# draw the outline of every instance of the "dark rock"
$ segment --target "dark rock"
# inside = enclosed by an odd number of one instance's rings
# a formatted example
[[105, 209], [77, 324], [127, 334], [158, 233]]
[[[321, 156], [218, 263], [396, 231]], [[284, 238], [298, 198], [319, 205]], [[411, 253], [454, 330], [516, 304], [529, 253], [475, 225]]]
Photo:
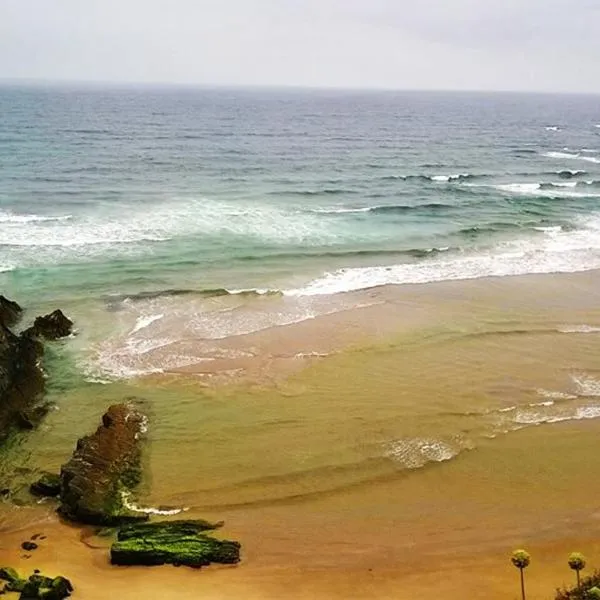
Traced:
[[240, 544], [236, 542], [216, 539], [200, 533], [216, 526], [204, 521], [171, 521], [173, 522], [135, 524], [122, 527], [117, 536], [117, 541], [111, 546], [111, 563], [117, 565], [157, 565], [170, 564], [178, 566], [183, 565], [198, 568], [214, 563], [227, 564], [234, 564], [240, 561]]
[[28, 335], [16, 336], [0, 322], [0, 437], [5, 437], [12, 427], [29, 428], [34, 426], [41, 413], [34, 408], [41, 398], [44, 388], [44, 378], [39, 363], [43, 355], [43, 347], [41, 343]]
[[37, 317], [35, 320], [33, 326], [26, 330], [26, 333], [31, 336], [48, 340], [56, 340], [67, 336], [71, 334], [73, 330], [73, 322], [65, 316], [61, 310], [56, 310], [48, 315]]
[[68, 519], [88, 524], [108, 526], [149, 519], [147, 515], [134, 512], [125, 507], [124, 495], [129, 493], [139, 482], [141, 477], [141, 453], [140, 442], [144, 431], [145, 417], [131, 405], [119, 404], [110, 407], [102, 419], [102, 424], [93, 435], [87, 436], [78, 440], [76, 449], [71, 459], [61, 468], [61, 514]]
[[11, 326], [18, 322], [22, 314], [23, 310], [16, 302], [12, 301], [1, 295], [0, 296], [0, 323], [7, 327]]
[[27, 580], [22, 588], [21, 593], [20, 600], [62, 600], [70, 596], [73, 590], [73, 587], [69, 580], [61, 576], [57, 577], [53, 579], [39, 574], [34, 574]]
[[24, 550], [29, 552], [37, 549], [38, 547], [39, 546], [35, 543], [30, 541], [26, 541], [21, 544], [21, 548]]
[[61, 480], [60, 475], [48, 472], [44, 472], [39, 479], [30, 486], [30, 492], [34, 495], [42, 497], [56, 497], [60, 495], [61, 487]]

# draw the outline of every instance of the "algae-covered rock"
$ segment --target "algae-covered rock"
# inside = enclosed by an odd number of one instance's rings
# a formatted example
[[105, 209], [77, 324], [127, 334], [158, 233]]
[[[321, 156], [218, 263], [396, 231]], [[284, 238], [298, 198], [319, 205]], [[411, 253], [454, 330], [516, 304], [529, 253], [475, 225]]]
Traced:
[[56, 497], [60, 495], [61, 487], [61, 480], [60, 475], [48, 472], [44, 472], [39, 479], [30, 485], [30, 492], [34, 495], [42, 497]]
[[11, 584], [22, 581], [24, 582], [26, 580], [22, 580], [18, 573], [15, 569], [9, 567], [0, 568], [0, 580], [5, 581]]
[[78, 440], [76, 449], [71, 459], [61, 469], [61, 479], [60, 512], [66, 518], [83, 523], [95, 525], [116, 525], [131, 521], [148, 520], [148, 515], [131, 511], [125, 506], [124, 499], [129, 491], [138, 484], [141, 477], [141, 451], [140, 444], [142, 435], [145, 429], [145, 417], [131, 405], [119, 404], [110, 407], [102, 419], [102, 424], [95, 433]]
[[10, 568], [2, 568], [0, 571], [0, 579], [8, 582], [5, 588], [6, 592], [20, 592], [20, 600], [63, 600], [71, 595], [73, 591], [73, 586], [69, 580], [61, 576], [53, 578], [47, 577], [36, 572], [27, 579], [22, 579], [14, 569]]
[[172, 521], [174, 522], [137, 524], [124, 527], [118, 533], [117, 540], [111, 548], [111, 563], [117, 565], [161, 565], [165, 564], [182, 565], [198, 568], [213, 563], [234, 564], [240, 561], [240, 543], [232, 541], [220, 540], [201, 534], [209, 528], [213, 529], [217, 526], [203, 521]]

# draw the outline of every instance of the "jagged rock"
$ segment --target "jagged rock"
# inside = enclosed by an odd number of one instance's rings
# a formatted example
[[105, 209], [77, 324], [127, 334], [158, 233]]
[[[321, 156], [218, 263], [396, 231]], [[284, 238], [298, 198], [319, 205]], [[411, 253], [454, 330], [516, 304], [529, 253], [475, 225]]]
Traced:
[[35, 320], [33, 326], [27, 329], [25, 333], [34, 337], [42, 338], [48, 340], [55, 340], [70, 335], [73, 330], [73, 322], [65, 316], [61, 310], [56, 310], [48, 315], [37, 317]]
[[42, 497], [56, 497], [60, 495], [61, 487], [61, 480], [60, 475], [48, 472], [44, 472], [39, 479], [30, 485], [30, 492], [34, 495]]
[[18, 322], [23, 311], [21, 307], [15, 302], [8, 299], [2, 295], [0, 295], [0, 323], [5, 325], [7, 327], [11, 326]]
[[182, 565], [198, 568], [214, 563], [227, 564], [234, 564], [240, 561], [240, 543], [232, 541], [219, 540], [200, 533], [217, 527], [221, 524], [213, 525], [204, 521], [187, 521], [166, 522], [133, 524], [121, 528], [117, 536], [117, 541], [111, 546], [111, 563], [117, 565], [155, 565], [172, 564], [178, 566]]
[[44, 378], [39, 363], [43, 355], [43, 347], [40, 342], [28, 335], [17, 336], [0, 322], [0, 437], [5, 436], [11, 427], [30, 428], [34, 426], [40, 415], [40, 410], [35, 408], [42, 395], [44, 388]]
[[145, 417], [131, 405], [119, 404], [110, 407], [102, 419], [102, 424], [93, 435], [87, 436], [78, 440], [76, 449], [71, 459], [61, 469], [61, 499], [60, 513], [68, 519], [88, 524], [109, 526], [131, 521], [147, 520], [147, 515], [131, 511], [125, 505], [124, 496], [138, 484], [141, 477], [140, 459], [141, 455], [140, 443], [145, 424]]
[[0, 442], [13, 428], [24, 429], [33, 429], [47, 413], [48, 406], [38, 404], [44, 393], [44, 376], [40, 365], [44, 350], [40, 339], [55, 339], [69, 334], [72, 330], [72, 323], [60, 310], [35, 320], [35, 324], [18, 336], [6, 326], [19, 320], [22, 310], [18, 304], [0, 296]]

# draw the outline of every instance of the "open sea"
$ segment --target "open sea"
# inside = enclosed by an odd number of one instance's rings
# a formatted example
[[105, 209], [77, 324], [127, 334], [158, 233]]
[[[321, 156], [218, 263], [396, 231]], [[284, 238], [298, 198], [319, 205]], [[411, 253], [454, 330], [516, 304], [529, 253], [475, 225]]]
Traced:
[[271, 290], [294, 296], [331, 294], [389, 283], [423, 282], [512, 274], [580, 271], [600, 267], [600, 108], [596, 97], [500, 94], [166, 89], [22, 88], [0, 87], [0, 265], [2, 289], [31, 299], [119, 295], [179, 289], [202, 291]]

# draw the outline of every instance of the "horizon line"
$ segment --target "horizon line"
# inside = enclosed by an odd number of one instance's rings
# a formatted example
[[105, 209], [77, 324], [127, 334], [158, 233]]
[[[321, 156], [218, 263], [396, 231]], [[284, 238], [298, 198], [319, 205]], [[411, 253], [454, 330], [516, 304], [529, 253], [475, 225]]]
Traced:
[[383, 93], [426, 93], [487, 94], [566, 95], [577, 96], [600, 96], [600, 92], [586, 91], [543, 90], [521, 89], [504, 89], [500, 88], [488, 89], [436, 88], [410, 88], [375, 86], [368, 87], [352, 86], [340, 86], [289, 84], [259, 83], [253, 84], [185, 82], [151, 81], [134, 81], [82, 79], [7, 77], [0, 77], [0, 87], [10, 86], [37, 87], [49, 86], [56, 87], [120, 88], [140, 88], [155, 89], [162, 88], [216, 90], [269, 90], [292, 91], [313, 91]]

